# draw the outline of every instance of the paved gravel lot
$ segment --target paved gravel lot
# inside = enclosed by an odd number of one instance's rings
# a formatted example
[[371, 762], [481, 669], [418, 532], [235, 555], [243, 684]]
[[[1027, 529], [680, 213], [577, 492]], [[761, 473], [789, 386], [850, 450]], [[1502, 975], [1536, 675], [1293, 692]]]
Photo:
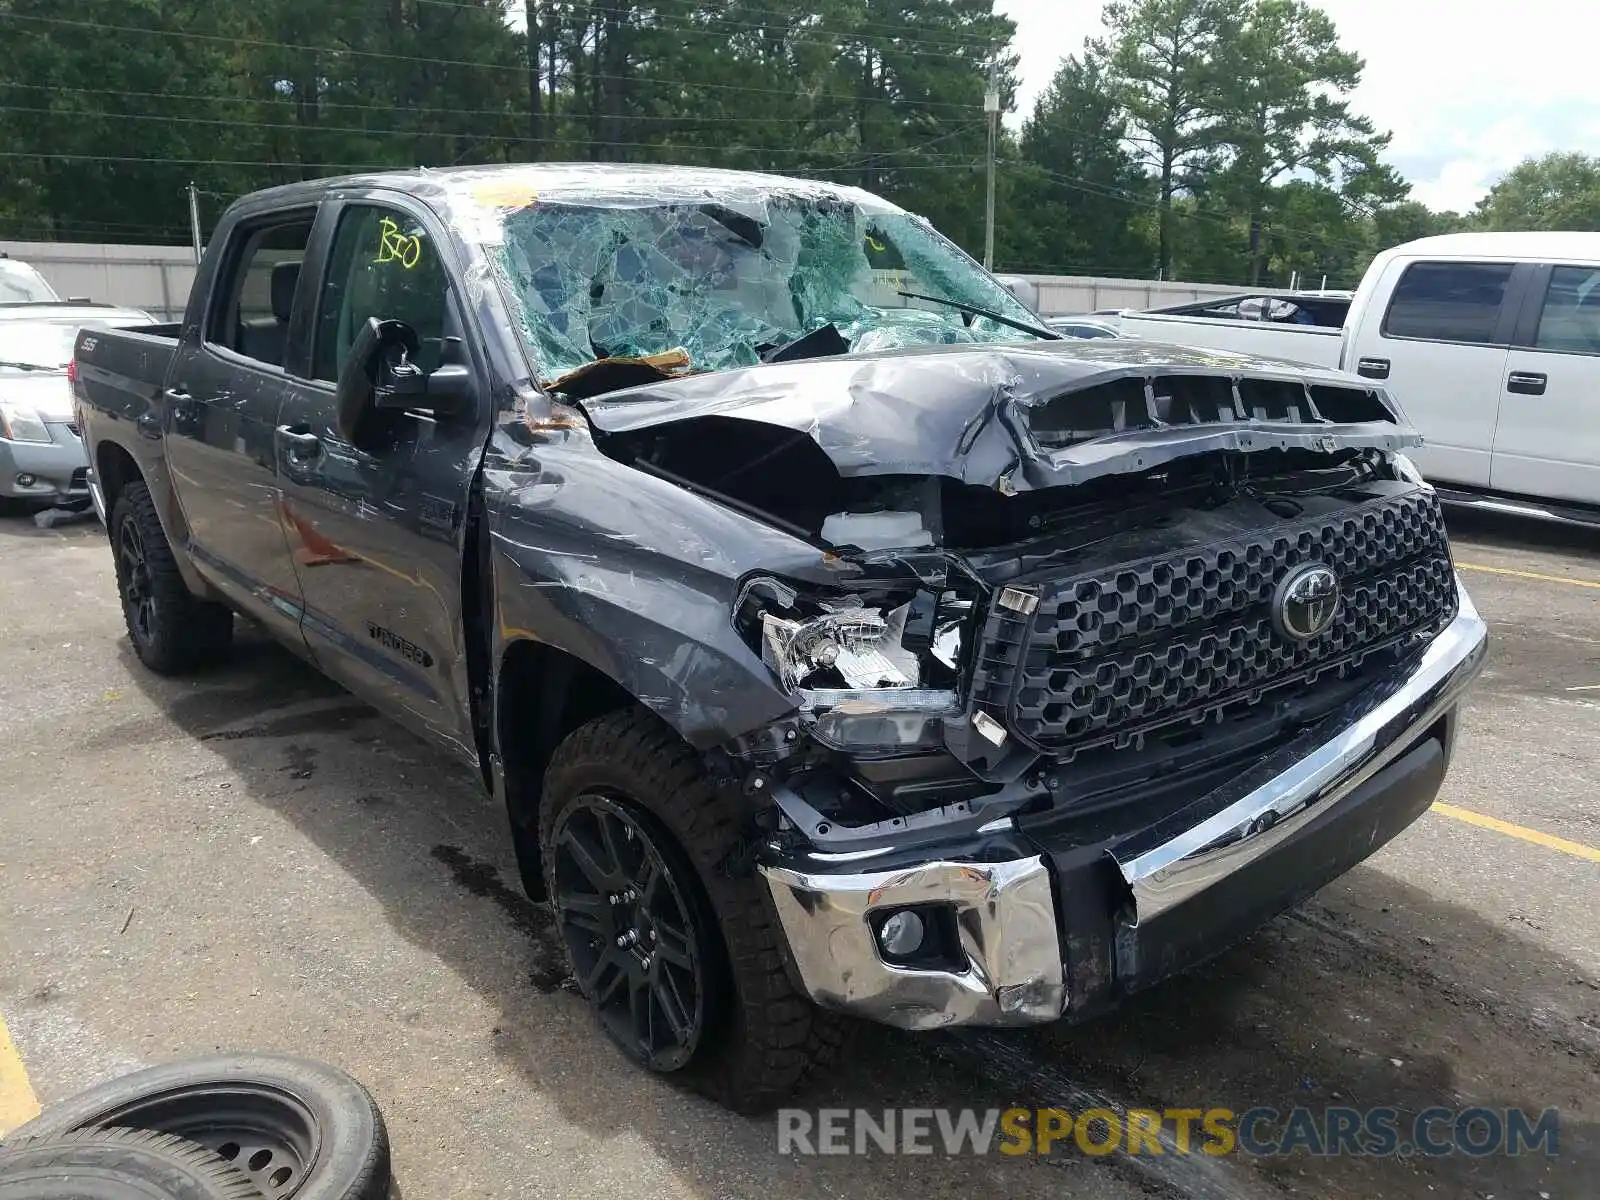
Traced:
[[389, 1119], [400, 1187], [408, 1197], [679, 1196], [898, 1200], [982, 1196], [1588, 1196], [1600, 1173], [1600, 863], [1600, 761], [1600, 537], [1508, 523], [1457, 522], [1457, 558], [1495, 637], [1490, 668], [1468, 706], [1460, 750], [1442, 799], [1456, 811], [1430, 813], [1373, 859], [1217, 961], [1089, 1027], [927, 1038], [863, 1029], [845, 1064], [800, 1100], [806, 1107], [1051, 1104], [1080, 1109], [1093, 1098], [1154, 1107], [1518, 1105], [1562, 1111], [1558, 1157], [1273, 1159], [779, 1157], [773, 1119], [737, 1119], [630, 1068], [608, 1047], [560, 976], [543, 913], [517, 895], [501, 816], [461, 771], [246, 629], [234, 664], [191, 681], [160, 681], [139, 669], [122, 635], [104, 536], [93, 522], [49, 532], [6, 518], [0, 533], [0, 1057], [7, 1027], [42, 1103], [132, 1066], [220, 1048], [277, 1048], [338, 1062], [369, 1083]]

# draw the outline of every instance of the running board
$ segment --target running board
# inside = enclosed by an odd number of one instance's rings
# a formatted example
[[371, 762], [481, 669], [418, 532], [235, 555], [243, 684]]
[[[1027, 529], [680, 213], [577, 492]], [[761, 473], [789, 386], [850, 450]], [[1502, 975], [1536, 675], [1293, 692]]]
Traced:
[[1600, 528], [1600, 509], [1552, 504], [1544, 501], [1518, 497], [1498, 497], [1493, 495], [1454, 490], [1436, 486], [1436, 491], [1441, 502], [1447, 506], [1464, 508], [1587, 528]]

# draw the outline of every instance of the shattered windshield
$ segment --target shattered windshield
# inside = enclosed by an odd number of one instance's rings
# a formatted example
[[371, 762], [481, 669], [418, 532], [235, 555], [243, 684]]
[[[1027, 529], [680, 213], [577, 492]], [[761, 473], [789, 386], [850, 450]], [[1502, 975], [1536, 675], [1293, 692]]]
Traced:
[[1031, 340], [1031, 335], [955, 308], [899, 295], [907, 290], [983, 308], [1025, 323], [1038, 320], [978, 265], [921, 219], [888, 207], [870, 208], [846, 196], [769, 193], [729, 205], [712, 200], [618, 206], [541, 201], [500, 215], [492, 252], [517, 310], [518, 325], [546, 381], [600, 359], [656, 356], [683, 350], [693, 372], [754, 365], [775, 350], [827, 326], [835, 327], [851, 352], [920, 345]]

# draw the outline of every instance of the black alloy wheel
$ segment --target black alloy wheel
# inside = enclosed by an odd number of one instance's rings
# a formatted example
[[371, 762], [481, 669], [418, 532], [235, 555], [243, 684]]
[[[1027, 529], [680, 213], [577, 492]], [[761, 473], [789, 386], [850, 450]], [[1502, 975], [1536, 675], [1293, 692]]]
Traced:
[[225, 605], [191, 594], [184, 580], [147, 486], [138, 480], [125, 486], [113, 501], [107, 526], [121, 605], [130, 638], [141, 663], [160, 674], [181, 674], [222, 656], [232, 641], [233, 614]]
[[129, 629], [138, 644], [148, 645], [153, 640], [156, 616], [154, 593], [143, 534], [136, 519], [124, 519], [116, 530], [116, 560], [117, 574], [121, 583], [123, 604]]
[[704, 962], [687, 896], [663, 840], [649, 829], [650, 822], [620, 798], [586, 791], [567, 806], [554, 833], [554, 902], [559, 930], [571, 957], [580, 990], [596, 1009], [607, 1033], [625, 1050], [651, 1069], [667, 1073], [683, 1067], [693, 1056], [704, 1032], [706, 993]]

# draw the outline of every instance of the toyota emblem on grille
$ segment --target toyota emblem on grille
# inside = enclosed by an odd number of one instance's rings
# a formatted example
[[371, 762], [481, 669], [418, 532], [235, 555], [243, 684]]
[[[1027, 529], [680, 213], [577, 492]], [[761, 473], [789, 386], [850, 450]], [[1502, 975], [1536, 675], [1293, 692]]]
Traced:
[[1292, 570], [1280, 581], [1273, 598], [1272, 613], [1274, 624], [1285, 636], [1298, 641], [1309, 641], [1327, 630], [1337, 612], [1340, 596], [1338, 579], [1332, 570], [1319, 563], [1306, 563]]

